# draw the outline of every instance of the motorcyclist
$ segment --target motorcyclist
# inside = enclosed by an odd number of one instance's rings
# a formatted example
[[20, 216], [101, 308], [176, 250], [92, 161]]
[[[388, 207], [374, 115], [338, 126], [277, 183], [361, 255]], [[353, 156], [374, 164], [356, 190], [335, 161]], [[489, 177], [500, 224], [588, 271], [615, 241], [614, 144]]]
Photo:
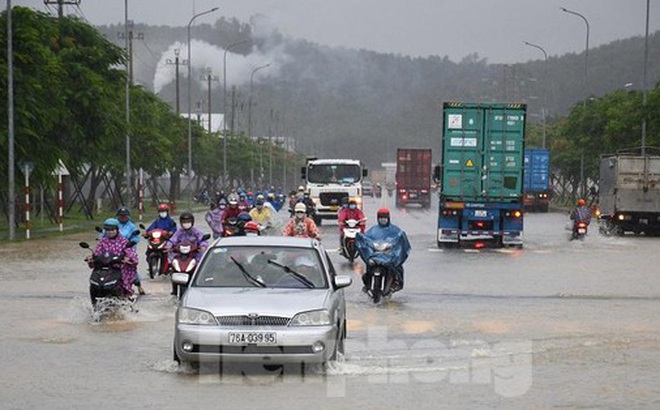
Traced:
[[[190, 211], [183, 211], [180, 216], [180, 227], [169, 240], [171, 252], [169, 252], [170, 266], [172, 266], [172, 262], [177, 255], [176, 247], [182, 243], [187, 242], [191, 244], [196, 245], [197, 249], [195, 259], [199, 262], [204, 252], [208, 247], [208, 241], [203, 238], [203, 232], [198, 228], [194, 227], [195, 217]], [[172, 295], [176, 294], [176, 286], [173, 282], [172, 289]]]
[[227, 226], [227, 220], [230, 218], [237, 218], [241, 211], [238, 207], [238, 203], [237, 199], [230, 198], [228, 203], [229, 205], [225, 210], [225, 211], [221, 220], [223, 226]]
[[137, 275], [138, 256], [134, 248], [127, 245], [130, 241], [120, 234], [120, 223], [118, 219], [114, 218], [109, 218], [104, 221], [103, 234], [93, 252], [92, 256], [86, 259], [90, 267], [93, 268], [93, 256], [95, 256], [101, 255], [107, 252], [116, 255], [122, 254], [124, 256], [121, 268], [122, 277], [121, 288], [126, 296], [131, 296], [133, 285]]
[[315, 238], [320, 240], [320, 233], [318, 228], [312, 219], [306, 215], [307, 209], [304, 203], [297, 203], [294, 207], [294, 217], [289, 219], [283, 230], [282, 234], [283, 236], [304, 237]]
[[576, 224], [579, 222], [584, 222], [589, 226], [591, 218], [591, 213], [590, 209], [586, 206], [586, 202], [583, 198], [578, 199], [576, 207], [573, 210], [570, 215], [570, 219]]
[[359, 222], [360, 231], [364, 234], [366, 218], [362, 210], [358, 208], [357, 201], [354, 197], [347, 200], [347, 207], [342, 209], [338, 214], [338, 219], [340, 238], [339, 236], [340, 246], [340, 252], [344, 253], [343, 252], [344, 229], [346, 226], [346, 221], [353, 219]]
[[161, 229], [169, 232], [171, 235], [175, 233], [177, 228], [177, 225], [173, 218], [169, 214], [169, 205], [165, 203], [158, 204], [158, 216], [149, 226], [146, 230], [145, 235], [149, 236], [148, 235], [152, 230], [157, 229]]
[[[119, 232], [121, 236], [134, 243], [133, 250], [136, 251], [138, 242], [140, 241], [140, 235], [135, 224], [131, 220], [129, 207], [122, 206], [117, 209], [116, 218], [119, 223]], [[145, 295], [146, 293], [141, 284], [141, 279], [138, 271], [136, 272], [134, 284], [138, 289], [140, 295]]]
[[[395, 268], [396, 276], [393, 286], [393, 290], [397, 291], [402, 289], [404, 285], [404, 273], [403, 264], [407, 259], [410, 253], [411, 247], [406, 234], [402, 229], [391, 223], [390, 213], [388, 209], [382, 208], [377, 211], [377, 224], [373, 226], [364, 234], [358, 233], [356, 237], [356, 244], [364, 261], [370, 261], [371, 256], [374, 252], [373, 246], [373, 242], [380, 241], [391, 243], [392, 266]], [[363, 275], [363, 281], [365, 286], [363, 290], [367, 289], [366, 275]]]
[[226, 201], [224, 197], [221, 197], [218, 202], [212, 202], [209, 210], [205, 215], [205, 220], [211, 229], [212, 230], [213, 238], [216, 239], [222, 235], [223, 231], [223, 225], [222, 221], [223, 219], [224, 213], [227, 207]]
[[250, 221], [245, 224], [245, 225], [243, 229], [245, 236], [259, 236], [260, 234], [259, 224], [254, 221]]
[[246, 195], [246, 194], [243, 193], [239, 195], [238, 206], [239, 210], [244, 211], [249, 211], [251, 207]]
[[254, 221], [260, 225], [265, 229], [271, 228], [273, 221], [273, 212], [271, 207], [265, 205], [264, 197], [260, 195], [257, 198], [255, 202], [255, 206], [249, 213], [253, 221]]
[[252, 221], [252, 218], [248, 212], [244, 211], [238, 215], [236, 225], [238, 229], [236, 236], [245, 236], [245, 227], [248, 222]]

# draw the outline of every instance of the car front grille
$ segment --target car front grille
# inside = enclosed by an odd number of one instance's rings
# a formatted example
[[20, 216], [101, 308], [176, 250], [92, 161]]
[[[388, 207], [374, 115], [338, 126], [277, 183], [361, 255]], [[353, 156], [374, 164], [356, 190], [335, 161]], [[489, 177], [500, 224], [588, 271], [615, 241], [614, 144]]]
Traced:
[[291, 318], [272, 316], [261, 316], [251, 317], [243, 315], [237, 316], [218, 316], [216, 318], [220, 326], [286, 326], [289, 322]]
[[338, 206], [341, 205], [342, 198], [348, 197], [348, 193], [344, 192], [322, 192], [319, 196], [320, 201], [322, 205], [326, 206], [330, 206], [334, 205]]

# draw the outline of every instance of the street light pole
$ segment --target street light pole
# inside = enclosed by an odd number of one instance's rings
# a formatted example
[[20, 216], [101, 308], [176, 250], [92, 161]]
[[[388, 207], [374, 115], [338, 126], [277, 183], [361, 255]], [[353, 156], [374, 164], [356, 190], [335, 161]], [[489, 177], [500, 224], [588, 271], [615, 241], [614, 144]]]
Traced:
[[7, 53], [8, 87], [7, 91], [8, 121], [8, 204], [9, 240], [15, 240], [15, 173], [14, 138], [14, 103], [13, 94], [14, 90], [13, 71], [13, 47], [12, 14], [12, 9], [11, 0], [7, 0]]
[[252, 107], [253, 85], [253, 79], [256, 72], [262, 69], [269, 67], [270, 63], [263, 65], [253, 69], [250, 78], [250, 86], [248, 106], [248, 137], [251, 138], [252, 136]]
[[125, 107], [126, 111], [125, 115], [126, 123], [126, 134], [125, 138], [126, 152], [126, 174], [127, 198], [126, 205], [130, 205], [132, 192], [131, 173], [130, 148], [130, 84], [131, 80], [130, 75], [130, 61], [131, 57], [129, 49], [129, 43], [128, 26], [129, 22], [128, 17], [128, 0], [125, 0], [125, 45], [127, 56], [126, 68], [125, 97]]
[[642, 123], [641, 148], [641, 155], [644, 156], [646, 151], [646, 134], [647, 120], [646, 115], [647, 93], [647, 77], [648, 55], [649, 22], [650, 0], [647, 0], [646, 5], [646, 15], [645, 38], [644, 63], [643, 72], [643, 94], [642, 113], [643, 119]]
[[569, 10], [565, 8], [561, 7], [560, 9], [565, 12], [571, 14], [575, 15], [583, 19], [585, 23], [586, 27], [586, 37], [585, 56], [584, 79], [585, 86], [585, 90], [587, 94], [584, 101], [584, 105], [586, 105], [586, 102], [589, 96], [588, 75], [588, 58], [589, 42], [589, 38], [590, 28], [589, 23], [585, 16], [581, 14], [574, 11]]
[[525, 41], [524, 44], [531, 47], [538, 49], [543, 53], [544, 57], [544, 79], [543, 86], [544, 90], [543, 99], [543, 105], [541, 114], [543, 127], [542, 143], [542, 148], [546, 148], [546, 116], [547, 94], [547, 54], [545, 50], [541, 46]]
[[199, 17], [218, 10], [218, 6], [214, 8], [194, 15], [190, 20], [187, 26], [187, 40], [188, 74], [187, 84], [188, 98], [188, 177], [192, 177], [192, 113], [191, 84], [192, 69], [191, 52], [191, 26], [194, 20]]
[[245, 38], [244, 40], [238, 41], [231, 44], [224, 50], [223, 65], [223, 135], [223, 184], [228, 182], [227, 167], [227, 121], [227, 74], [226, 76], [227, 68], [227, 53], [234, 47], [247, 42], [251, 40]]

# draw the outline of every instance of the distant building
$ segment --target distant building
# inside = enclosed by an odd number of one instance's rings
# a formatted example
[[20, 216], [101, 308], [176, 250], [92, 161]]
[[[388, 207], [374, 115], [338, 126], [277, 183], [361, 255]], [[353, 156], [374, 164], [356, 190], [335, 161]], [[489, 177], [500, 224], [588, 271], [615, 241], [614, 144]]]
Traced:
[[[225, 115], [221, 113], [211, 113], [211, 133], [218, 133], [224, 130], [225, 122]], [[204, 130], [208, 131], [209, 119], [209, 113], [193, 113], [192, 116], [193, 121], [197, 122]], [[185, 118], [189, 118], [189, 114], [185, 113], [181, 113], [181, 116]]]

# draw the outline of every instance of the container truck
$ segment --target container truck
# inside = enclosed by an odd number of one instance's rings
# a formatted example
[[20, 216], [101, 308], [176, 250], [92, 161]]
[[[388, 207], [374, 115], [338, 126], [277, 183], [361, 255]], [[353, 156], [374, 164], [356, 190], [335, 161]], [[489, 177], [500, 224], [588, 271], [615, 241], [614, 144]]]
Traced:
[[434, 170], [434, 176], [440, 184], [437, 235], [438, 247], [457, 246], [464, 242], [473, 243], [475, 247], [492, 246], [510, 246], [523, 247], [523, 205], [522, 201], [526, 105], [510, 103], [480, 103], [446, 102], [443, 106], [443, 122], [441, 143], [442, 161]]
[[396, 194], [395, 203], [396, 207], [403, 207], [409, 204], [419, 204], [424, 208], [429, 208], [431, 200], [430, 194], [432, 171], [431, 157], [432, 153], [432, 149], [402, 148], [397, 149], [395, 182], [396, 186]]
[[619, 235], [629, 232], [637, 234], [656, 235], [660, 234], [660, 156], [628, 154], [622, 154], [601, 155], [600, 164], [599, 199], [600, 216], [599, 225], [601, 233]]
[[543, 212], [548, 212], [551, 195], [550, 183], [549, 178], [550, 150], [543, 148], [530, 148], [524, 150], [524, 167], [523, 190], [523, 198], [524, 210], [532, 212], [536, 211]]
[[363, 178], [369, 173], [359, 160], [349, 159], [326, 159], [308, 158], [305, 166], [301, 168], [301, 176], [305, 184], [304, 188], [315, 203], [316, 212], [315, 221], [320, 226], [323, 219], [337, 219], [338, 210], [344, 197], [355, 198], [360, 208], [362, 207], [362, 198], [363, 194], [362, 187]]

